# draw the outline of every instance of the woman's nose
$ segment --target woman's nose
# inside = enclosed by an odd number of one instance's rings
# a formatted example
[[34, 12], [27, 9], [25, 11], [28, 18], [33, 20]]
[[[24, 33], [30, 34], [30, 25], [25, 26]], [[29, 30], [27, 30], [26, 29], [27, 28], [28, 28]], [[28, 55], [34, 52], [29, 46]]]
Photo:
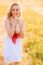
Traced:
[[18, 10], [13, 11], [16, 13], [17, 11]]

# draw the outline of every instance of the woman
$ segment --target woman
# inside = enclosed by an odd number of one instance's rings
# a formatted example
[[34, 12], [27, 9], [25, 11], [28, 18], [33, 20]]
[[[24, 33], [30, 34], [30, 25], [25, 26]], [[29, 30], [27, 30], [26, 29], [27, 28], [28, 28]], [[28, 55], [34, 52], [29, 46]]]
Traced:
[[13, 3], [15, 4], [12, 4], [9, 12], [5, 20], [4, 27], [5, 25], [5, 29], [7, 33], [5, 36], [4, 41], [4, 60], [5, 64], [15, 63], [13, 64], [17, 65], [16, 64], [21, 62], [22, 60], [22, 39], [24, 36], [24, 23], [22, 19], [20, 18], [21, 12], [20, 7], [18, 3]]

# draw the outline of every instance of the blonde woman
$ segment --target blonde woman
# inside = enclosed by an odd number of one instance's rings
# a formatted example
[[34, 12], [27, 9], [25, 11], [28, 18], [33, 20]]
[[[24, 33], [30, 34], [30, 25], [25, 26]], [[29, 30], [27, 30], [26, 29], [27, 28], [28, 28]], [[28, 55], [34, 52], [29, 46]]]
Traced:
[[4, 25], [5, 27], [6, 32], [7, 32], [5, 37], [4, 40], [4, 62], [5, 64], [9, 64], [12, 63], [12, 65], [13, 65], [14, 62], [14, 65], [16, 65], [18, 63], [22, 62], [22, 39], [24, 36], [24, 21], [20, 18], [21, 12], [20, 7], [18, 3], [13, 3], [15, 4], [12, 4], [9, 12], [8, 13], [7, 17], [6, 17]]

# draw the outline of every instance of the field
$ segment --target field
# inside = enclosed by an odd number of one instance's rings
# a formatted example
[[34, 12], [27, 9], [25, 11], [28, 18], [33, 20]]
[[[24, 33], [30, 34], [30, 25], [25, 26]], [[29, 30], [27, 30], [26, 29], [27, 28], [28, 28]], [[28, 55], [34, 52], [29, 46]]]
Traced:
[[[28, 65], [43, 65], [43, 15], [40, 14], [32, 10], [27, 7], [26, 6], [23, 10], [22, 14], [22, 18], [23, 18], [26, 25], [25, 34], [26, 32], [25, 38], [23, 40], [23, 59], [22, 64], [25, 65], [23, 64]], [[4, 46], [3, 41], [3, 37], [5, 33], [4, 34], [3, 20], [6, 15], [8, 6], [0, 6], [0, 65], [3, 65], [3, 44]]]

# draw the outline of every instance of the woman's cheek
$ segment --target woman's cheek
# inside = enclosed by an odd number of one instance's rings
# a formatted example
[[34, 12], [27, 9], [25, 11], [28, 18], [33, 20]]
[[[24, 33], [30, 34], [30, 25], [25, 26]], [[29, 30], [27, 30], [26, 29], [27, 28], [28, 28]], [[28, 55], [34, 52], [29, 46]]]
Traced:
[[20, 15], [20, 13], [15, 14], [19, 17]]

